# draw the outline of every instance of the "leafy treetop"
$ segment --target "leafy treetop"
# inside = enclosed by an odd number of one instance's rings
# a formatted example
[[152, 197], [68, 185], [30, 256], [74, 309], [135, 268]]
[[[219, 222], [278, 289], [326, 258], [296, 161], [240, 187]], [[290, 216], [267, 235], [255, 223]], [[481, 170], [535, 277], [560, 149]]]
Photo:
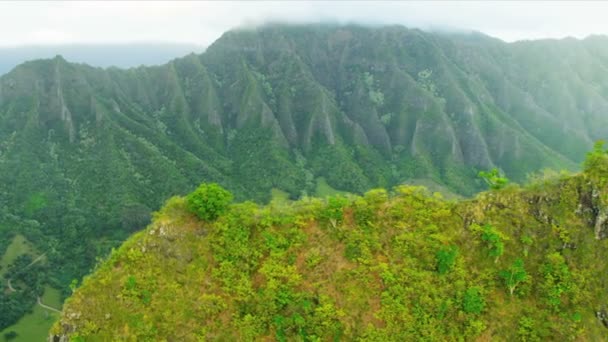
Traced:
[[225, 212], [233, 199], [233, 195], [228, 191], [216, 183], [204, 183], [186, 197], [187, 206], [190, 211], [195, 214], [201, 219], [205, 221], [213, 221]]
[[492, 190], [498, 190], [504, 188], [509, 182], [508, 178], [504, 177], [497, 168], [494, 168], [489, 171], [480, 171], [478, 175], [485, 181]]

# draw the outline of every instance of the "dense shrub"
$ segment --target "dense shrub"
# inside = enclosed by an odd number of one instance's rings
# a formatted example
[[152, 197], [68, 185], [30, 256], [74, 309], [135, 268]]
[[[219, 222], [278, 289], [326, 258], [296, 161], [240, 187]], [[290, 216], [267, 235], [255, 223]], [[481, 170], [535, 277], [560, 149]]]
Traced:
[[207, 221], [212, 221], [224, 213], [233, 199], [233, 195], [216, 183], [203, 183], [193, 192], [186, 197], [188, 209], [195, 214], [201, 219]]
[[437, 270], [439, 274], [445, 274], [452, 269], [458, 255], [458, 248], [455, 246], [445, 247], [440, 249], [436, 254], [437, 264]]
[[485, 306], [485, 301], [478, 287], [471, 287], [466, 290], [464, 295], [463, 302], [463, 310], [467, 313], [476, 314], [480, 314], [483, 310]]

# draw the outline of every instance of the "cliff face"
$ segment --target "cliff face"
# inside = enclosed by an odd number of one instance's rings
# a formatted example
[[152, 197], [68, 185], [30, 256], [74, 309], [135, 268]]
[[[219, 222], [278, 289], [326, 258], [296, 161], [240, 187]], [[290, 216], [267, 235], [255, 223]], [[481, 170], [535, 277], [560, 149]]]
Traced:
[[[278, 187], [297, 197], [303, 189], [311, 192], [315, 187], [306, 181], [306, 173], [324, 177], [336, 188], [358, 192], [375, 185], [394, 185], [411, 178], [429, 178], [460, 194], [471, 194], [481, 185], [475, 181], [476, 170], [499, 166], [514, 180], [523, 180], [528, 173], [545, 167], [572, 168], [594, 140], [607, 136], [607, 55], [600, 38], [581, 41], [544, 41], [507, 44], [487, 37], [432, 34], [400, 27], [377, 28], [318, 26], [292, 27], [272, 26], [253, 31], [228, 31], [202, 55], [190, 55], [160, 67], [104, 70], [66, 63], [62, 58], [24, 64], [2, 78], [0, 89], [0, 107], [4, 117], [1, 140], [22, 139], [45, 151], [52, 147], [60, 164], [41, 154], [37, 160], [64, 174], [76, 163], [68, 158], [80, 158], [106, 148], [125, 151], [107, 158], [132, 172], [120, 175], [135, 184], [121, 184], [127, 197], [157, 177], [174, 179], [174, 192], [203, 179], [222, 182], [242, 198], [267, 199], [271, 187]], [[155, 175], [139, 160], [142, 155], [153, 155], [165, 170]], [[272, 177], [268, 182], [243, 180], [241, 172], [244, 163], [255, 178]], [[251, 156], [246, 148], [256, 144], [269, 146]], [[154, 206], [169, 190], [156, 189], [159, 195], [145, 205]], [[7, 147], [4, 155], [18, 152]], [[139, 193], [134, 199], [145, 201]]]
[[[184, 198], [171, 198], [149, 227], [131, 238], [82, 283], [65, 305], [61, 318], [52, 331], [52, 338], [96, 338], [104, 340], [131, 339], [310, 340], [334, 338], [388, 341], [473, 339], [522, 340], [572, 339], [601, 340], [606, 333], [606, 263], [602, 262], [607, 255], [605, 235], [608, 228], [603, 215], [607, 208], [606, 167], [601, 171], [594, 167], [578, 175], [540, 181], [524, 189], [512, 186], [497, 191], [485, 192], [468, 201], [450, 202], [426, 194], [422, 188], [401, 186], [388, 193], [384, 190], [373, 190], [360, 197], [334, 197], [324, 200], [311, 199], [259, 207], [251, 203], [235, 204], [215, 222], [202, 222], [187, 210]], [[608, 166], [605, 150], [597, 159]]]

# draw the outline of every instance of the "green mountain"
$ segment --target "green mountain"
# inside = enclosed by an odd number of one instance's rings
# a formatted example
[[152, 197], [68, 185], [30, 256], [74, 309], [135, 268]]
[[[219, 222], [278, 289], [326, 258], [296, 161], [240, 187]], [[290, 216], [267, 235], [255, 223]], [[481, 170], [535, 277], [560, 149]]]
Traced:
[[475, 340], [509, 341], [580, 340], [599, 341], [605, 339], [608, 326], [606, 283], [608, 279], [606, 237], [608, 233], [608, 151], [599, 146], [588, 157], [584, 173], [555, 179], [544, 179], [526, 188], [510, 186], [458, 202], [448, 202], [436, 196], [426, 195], [421, 187], [399, 186], [390, 193], [377, 189], [360, 196], [309, 199], [261, 207], [251, 202], [229, 205], [230, 195], [216, 185], [203, 185], [192, 195], [171, 198], [147, 229], [132, 236], [99, 267], [67, 301], [61, 317], [52, 330], [54, 340], [139, 340], [314, 341], [329, 340], [398, 341], [438, 341]]
[[[272, 192], [285, 193], [292, 199], [318, 194], [320, 189], [334, 189], [360, 194], [373, 187], [389, 187], [403, 183], [428, 184], [446, 192], [467, 196], [483, 189], [484, 183], [476, 177], [479, 170], [499, 167], [510, 179], [523, 183], [529, 173], [545, 168], [574, 170], [594, 140], [608, 136], [608, 46], [605, 36], [581, 40], [537, 41], [508, 44], [480, 34], [464, 35], [429, 33], [396, 26], [377, 28], [326, 25], [304, 26], [268, 26], [253, 30], [228, 31], [201, 55], [189, 55], [161, 66], [127, 69], [104, 69], [70, 63], [60, 57], [24, 63], [0, 78], [0, 256], [13, 239], [25, 237], [38, 251], [14, 263], [9, 276], [22, 275], [17, 293], [0, 291], [0, 312], [12, 313], [3, 317], [0, 328], [8, 326], [24, 314], [48, 284], [69, 294], [68, 284], [89, 272], [97, 260], [149, 222], [150, 214], [168, 197], [189, 193], [199, 182], [217, 182], [231, 191], [238, 200], [269, 201]], [[43, 254], [35, 273], [17, 271]]]
[[130, 44], [95, 44], [43, 45], [33, 45], [14, 47], [0, 47], [0, 74], [4, 74], [25, 61], [46, 58], [51, 58], [57, 55], [61, 55], [70, 61], [102, 67], [115, 67], [126, 68], [144, 65], [155, 65], [164, 64], [173, 59], [190, 53], [204, 51], [205, 47], [200, 45], [167, 43], [134, 43]]

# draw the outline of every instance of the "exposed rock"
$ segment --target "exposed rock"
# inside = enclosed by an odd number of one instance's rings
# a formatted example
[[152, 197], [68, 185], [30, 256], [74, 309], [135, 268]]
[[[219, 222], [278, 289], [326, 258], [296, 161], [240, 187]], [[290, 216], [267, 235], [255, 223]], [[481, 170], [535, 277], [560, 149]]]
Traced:
[[608, 208], [604, 207], [600, 208], [597, 216], [595, 221], [594, 230], [595, 234], [595, 238], [599, 240], [600, 239], [606, 238], [608, 235], [608, 223], [607, 225], [608, 217]]
[[607, 328], [608, 328], [608, 313], [605, 308], [599, 309], [601, 310], [596, 311], [596, 316], [601, 323]]

